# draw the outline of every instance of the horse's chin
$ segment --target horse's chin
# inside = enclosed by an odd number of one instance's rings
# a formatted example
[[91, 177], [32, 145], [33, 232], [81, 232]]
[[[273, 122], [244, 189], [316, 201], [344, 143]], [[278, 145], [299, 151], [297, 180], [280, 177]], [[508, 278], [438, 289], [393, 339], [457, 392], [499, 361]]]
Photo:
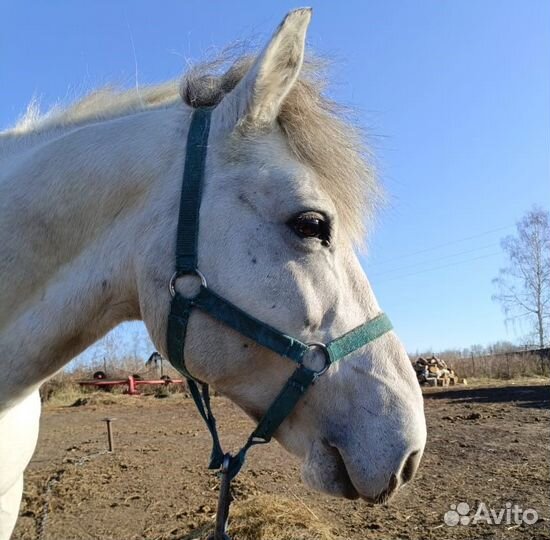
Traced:
[[302, 478], [306, 485], [315, 490], [332, 496], [350, 499], [356, 499], [361, 496], [354, 486], [339, 451], [335, 448], [323, 442], [316, 441], [312, 444], [302, 467]]
[[397, 491], [398, 482], [396, 477], [391, 481], [387, 489], [379, 492], [366, 494], [357, 489], [341, 455], [337, 448], [323, 441], [312, 444], [302, 467], [302, 477], [306, 485], [313, 489], [332, 496], [350, 499], [360, 498], [371, 504], [385, 504], [389, 502]]

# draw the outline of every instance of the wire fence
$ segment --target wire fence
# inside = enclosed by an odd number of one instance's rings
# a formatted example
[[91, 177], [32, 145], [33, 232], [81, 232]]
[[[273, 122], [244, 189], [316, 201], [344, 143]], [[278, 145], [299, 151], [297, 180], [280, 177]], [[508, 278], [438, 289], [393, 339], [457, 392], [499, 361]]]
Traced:
[[511, 379], [519, 377], [542, 376], [550, 376], [550, 348], [544, 348], [480, 355], [476, 355], [472, 353], [468, 356], [445, 356], [444, 359], [447, 363], [460, 377], [469, 378], [482, 378]]

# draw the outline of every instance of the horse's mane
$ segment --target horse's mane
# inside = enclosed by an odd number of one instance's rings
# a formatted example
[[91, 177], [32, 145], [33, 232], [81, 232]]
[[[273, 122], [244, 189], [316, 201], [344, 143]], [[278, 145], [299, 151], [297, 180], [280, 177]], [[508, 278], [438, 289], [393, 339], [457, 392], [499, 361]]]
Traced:
[[[291, 149], [298, 159], [310, 166], [318, 175], [322, 188], [334, 202], [343, 226], [354, 241], [360, 241], [364, 233], [364, 224], [373, 213], [380, 199], [380, 192], [360, 132], [350, 120], [345, 110], [325, 96], [324, 62], [315, 57], [307, 57], [300, 77], [286, 98], [279, 116], [279, 123], [288, 140]], [[45, 114], [41, 114], [34, 102], [29, 105], [26, 113], [12, 129], [0, 134], [0, 141], [57, 130], [132, 114], [146, 110], [174, 106], [183, 99], [190, 107], [211, 106], [220, 102], [225, 94], [231, 91], [246, 73], [253, 60], [253, 56], [242, 56], [233, 61], [227, 69], [227, 55], [221, 55], [217, 59], [195, 65], [184, 76], [181, 82], [175, 81], [128, 90], [107, 87], [94, 91], [65, 108], [55, 107]]]

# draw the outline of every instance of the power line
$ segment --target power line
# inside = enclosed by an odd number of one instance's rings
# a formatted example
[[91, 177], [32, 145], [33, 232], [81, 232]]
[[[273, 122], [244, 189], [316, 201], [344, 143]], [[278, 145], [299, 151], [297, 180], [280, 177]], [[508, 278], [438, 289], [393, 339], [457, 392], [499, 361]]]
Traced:
[[[449, 259], [463, 255], [476, 252], [480, 250], [495, 247], [499, 245], [498, 243], [491, 243], [475, 248], [454, 253], [438, 257], [434, 260], [442, 260]], [[368, 274], [374, 276], [384, 275], [389, 272], [394, 272], [398, 271], [405, 270], [416, 267], [420, 265], [424, 265], [426, 261], [418, 261], [420, 262], [413, 263], [409, 265], [399, 267], [387, 270], [383, 270], [376, 272]]]
[[416, 275], [446, 268], [460, 264], [468, 263], [474, 261], [496, 256], [497, 255], [501, 255], [500, 251], [461, 261], [456, 261], [452, 263], [444, 265], [424, 269], [419, 271], [401, 275], [396, 276], [392, 276], [386, 279], [379, 282], [390, 281], [398, 279], [402, 279], [408, 277]]
[[408, 253], [378, 262], [375, 261], [371, 262], [372, 266], [379, 265], [383, 265], [395, 261], [425, 253], [450, 246], [450, 245], [454, 245], [491, 234], [509, 229], [516, 226], [513, 224], [510, 225], [488, 230], [474, 235], [429, 247], [424, 249]]

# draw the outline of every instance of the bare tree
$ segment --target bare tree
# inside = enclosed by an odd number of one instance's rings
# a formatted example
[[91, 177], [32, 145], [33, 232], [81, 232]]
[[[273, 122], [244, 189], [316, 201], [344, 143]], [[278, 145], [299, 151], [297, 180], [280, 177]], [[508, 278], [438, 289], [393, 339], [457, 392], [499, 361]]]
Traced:
[[501, 245], [509, 260], [509, 266], [500, 269], [499, 276], [492, 281], [498, 288], [498, 293], [493, 295], [493, 299], [501, 303], [504, 312], [508, 321], [520, 319], [527, 322], [531, 327], [533, 336], [537, 339], [539, 347], [543, 347], [549, 342], [550, 326], [550, 216], [548, 212], [538, 207], [534, 207], [518, 222], [516, 235], [506, 237], [502, 240]]

